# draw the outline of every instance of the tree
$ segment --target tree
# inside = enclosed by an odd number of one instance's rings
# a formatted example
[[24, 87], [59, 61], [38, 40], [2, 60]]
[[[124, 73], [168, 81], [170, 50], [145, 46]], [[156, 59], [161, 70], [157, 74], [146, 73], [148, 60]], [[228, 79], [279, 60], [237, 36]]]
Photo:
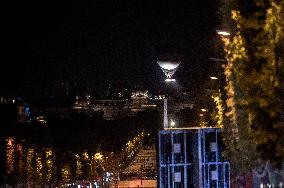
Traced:
[[240, 169], [244, 171], [252, 170], [255, 165], [255, 159], [260, 159], [264, 162], [268, 161], [275, 167], [280, 167], [284, 157], [284, 138], [283, 140], [284, 126], [280, 119], [281, 109], [280, 103], [282, 94], [280, 88], [280, 83], [283, 78], [281, 71], [284, 65], [280, 63], [281, 59], [277, 49], [283, 44], [284, 4], [283, 0], [243, 0], [239, 1], [227, 1], [231, 10], [226, 10], [223, 5], [223, 12], [231, 12], [232, 23], [226, 25], [231, 25], [230, 30], [231, 36], [222, 36], [227, 63], [225, 68], [227, 100], [226, 102], [228, 110], [226, 114], [227, 118], [224, 128], [224, 136], [227, 149], [227, 155], [232, 163], [233, 169]]

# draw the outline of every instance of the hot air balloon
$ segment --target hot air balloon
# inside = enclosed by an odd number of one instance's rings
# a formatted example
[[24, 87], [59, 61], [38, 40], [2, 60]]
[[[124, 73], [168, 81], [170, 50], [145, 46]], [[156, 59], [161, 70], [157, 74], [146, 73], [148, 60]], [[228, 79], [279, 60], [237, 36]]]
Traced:
[[165, 81], [168, 82], [173, 82], [176, 80], [172, 78], [172, 77], [176, 71], [180, 63], [181, 62], [177, 62], [163, 61], [157, 61], [157, 62], [161, 68], [166, 77]]

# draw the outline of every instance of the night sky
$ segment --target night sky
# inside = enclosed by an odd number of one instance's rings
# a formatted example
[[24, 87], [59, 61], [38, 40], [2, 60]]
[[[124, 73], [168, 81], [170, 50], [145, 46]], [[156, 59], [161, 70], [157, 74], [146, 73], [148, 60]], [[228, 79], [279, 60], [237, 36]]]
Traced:
[[4, 39], [1, 62], [1, 79], [0, 92], [8, 92], [27, 97], [47, 95], [56, 88], [60, 87], [62, 83], [70, 88], [74, 86], [97, 91], [104, 89], [109, 83], [123, 87], [138, 85], [152, 89], [159, 89], [164, 77], [156, 62], [158, 60], [177, 60], [182, 62], [175, 76], [181, 86], [190, 90], [194, 90], [208, 78], [211, 63], [209, 57], [215, 56], [214, 47], [217, 37], [215, 31], [218, 24], [216, 13], [217, 6], [214, 0], [189, 0], [184, 2], [160, 3], [156, 1], [138, 1], [114, 0], [112, 1], [27, 1], [7, 4], [3, 5], [4, 11], [2, 26], [3, 33], [2, 38]]

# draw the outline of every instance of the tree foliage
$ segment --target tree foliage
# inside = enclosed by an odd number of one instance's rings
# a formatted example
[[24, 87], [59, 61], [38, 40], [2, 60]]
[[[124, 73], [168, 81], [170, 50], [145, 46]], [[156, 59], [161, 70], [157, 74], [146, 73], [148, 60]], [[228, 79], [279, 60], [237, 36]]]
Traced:
[[[284, 15], [283, 17], [284, 4], [284, 0], [241, 0], [236, 3], [231, 13], [231, 17], [234, 22], [234, 27], [231, 27], [231, 33], [230, 37], [222, 37], [226, 56], [228, 62], [225, 69], [226, 80], [227, 106], [229, 111], [225, 114], [228, 118], [224, 130], [225, 142], [227, 146], [227, 154], [233, 163], [233, 167], [237, 167], [244, 170], [252, 169], [256, 158], [271, 162], [277, 166], [283, 161], [284, 155], [284, 143], [283, 136], [284, 126], [280, 119], [281, 109], [280, 102], [281, 98], [280, 83], [284, 81], [279, 70], [283, 70], [283, 64], [279, 62], [281, 59], [277, 53], [278, 46], [283, 44], [283, 31]], [[242, 155], [238, 158], [233, 157]]]
[[[37, 123], [33, 121], [25, 124], [20, 124], [15, 121], [16, 116], [7, 117], [7, 122], [14, 122], [15, 125], [8, 123], [3, 125], [4, 130], [1, 134], [0, 139], [0, 181], [12, 185], [19, 183], [25, 183], [34, 184], [28, 186], [43, 185], [54, 185], [58, 186], [77, 181], [96, 181], [101, 183], [102, 187], [107, 187], [110, 183], [110, 177], [106, 177], [107, 171], [109, 175], [117, 176], [121, 170], [129, 165], [141, 147], [147, 135], [147, 142], [154, 143], [156, 138], [151, 135], [157, 135], [157, 130], [159, 126], [159, 113], [156, 111], [147, 111], [136, 114], [137, 116], [120, 119], [113, 121], [107, 121], [92, 114], [63, 111], [65, 113], [52, 113], [47, 116], [47, 126]], [[10, 106], [3, 106], [3, 112], [6, 108], [10, 109]], [[13, 130], [13, 136], [9, 136]]]

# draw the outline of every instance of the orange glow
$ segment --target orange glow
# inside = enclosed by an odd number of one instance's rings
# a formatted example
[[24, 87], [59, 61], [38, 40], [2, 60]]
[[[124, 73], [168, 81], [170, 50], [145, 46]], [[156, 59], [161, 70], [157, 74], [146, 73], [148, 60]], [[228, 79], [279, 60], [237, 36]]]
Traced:
[[7, 146], [6, 153], [7, 151], [6, 158], [6, 165], [8, 174], [9, 174], [13, 173], [14, 169], [14, 156], [13, 158], [14, 154], [14, 139], [12, 137], [8, 137], [10, 138], [7, 138]]

